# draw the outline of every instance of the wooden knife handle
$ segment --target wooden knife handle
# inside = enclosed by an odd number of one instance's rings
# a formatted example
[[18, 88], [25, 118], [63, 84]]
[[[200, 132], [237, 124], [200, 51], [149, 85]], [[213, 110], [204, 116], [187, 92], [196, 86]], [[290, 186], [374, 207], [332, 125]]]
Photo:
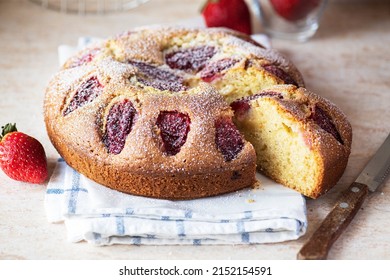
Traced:
[[367, 185], [354, 182], [347, 190], [343, 192], [338, 201], [332, 210], [327, 216], [320, 226], [303, 246], [297, 256], [297, 259], [304, 260], [325, 260], [332, 245], [341, 234], [343, 230], [347, 227], [361, 206], [368, 193], [368, 189]]

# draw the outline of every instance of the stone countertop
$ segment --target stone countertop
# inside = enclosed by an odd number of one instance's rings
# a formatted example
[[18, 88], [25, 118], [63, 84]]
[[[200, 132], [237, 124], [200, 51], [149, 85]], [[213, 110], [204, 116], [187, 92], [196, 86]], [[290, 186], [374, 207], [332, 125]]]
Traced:
[[[390, 131], [390, 2], [349, 1], [344, 3], [330, 2], [318, 33], [309, 42], [299, 43], [277, 40], [272, 41], [273, 46], [289, 57], [302, 72], [308, 88], [329, 99], [336, 104], [346, 113], [353, 127], [353, 144], [349, 163], [344, 175], [336, 186], [326, 195], [316, 200], [307, 200], [309, 226], [307, 234], [298, 240], [274, 244], [229, 246], [218, 246], [218, 251], [212, 246], [126, 246], [95, 247], [84, 242], [72, 244], [67, 242], [64, 224], [49, 224], [46, 219], [43, 204], [45, 185], [32, 185], [13, 181], [0, 172], [0, 259], [295, 259], [298, 251], [331, 209], [338, 196], [357, 176]], [[43, 121], [42, 102], [45, 88], [51, 76], [58, 70], [57, 47], [61, 44], [76, 44], [78, 37], [87, 35], [99, 37], [106, 37], [140, 25], [177, 22], [198, 16], [202, 0], [152, 0], [134, 10], [114, 14], [81, 16], [72, 14], [66, 14], [44, 9], [26, 0], [0, 0], [0, 124], [16, 122], [19, 130], [31, 135], [40, 140], [45, 147], [51, 174], [58, 155], [47, 137]], [[333, 246], [329, 254], [328, 259], [390, 259], [390, 179], [379, 191], [370, 195], [350, 225]]]

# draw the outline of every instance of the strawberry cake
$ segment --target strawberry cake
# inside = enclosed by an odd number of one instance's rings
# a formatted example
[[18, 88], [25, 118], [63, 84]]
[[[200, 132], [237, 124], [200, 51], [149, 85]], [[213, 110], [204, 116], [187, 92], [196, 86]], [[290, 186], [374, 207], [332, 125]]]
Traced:
[[54, 146], [69, 165], [89, 178], [112, 189], [131, 194], [164, 199], [192, 199], [223, 194], [254, 185], [256, 168], [274, 180], [315, 199], [334, 186], [345, 169], [350, 151], [352, 134], [350, 125], [342, 112], [332, 103], [306, 90], [301, 75], [294, 65], [274, 50], [265, 48], [243, 34], [220, 28], [198, 29], [156, 27], [132, 30], [84, 50], [69, 59], [52, 79], [47, 88], [44, 105], [45, 122], [48, 134]]

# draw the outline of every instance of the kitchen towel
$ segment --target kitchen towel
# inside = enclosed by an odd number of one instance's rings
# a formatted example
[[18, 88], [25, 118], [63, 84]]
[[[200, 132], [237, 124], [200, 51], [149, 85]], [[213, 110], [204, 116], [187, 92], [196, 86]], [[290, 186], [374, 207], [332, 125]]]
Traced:
[[[61, 158], [58, 162], [48, 185], [45, 197], [45, 207], [48, 220], [53, 223], [64, 222], [66, 227], [68, 240], [72, 242], [85, 241], [98, 245], [125, 244], [149, 244], [154, 245], [187, 244], [199, 245], [204, 244], [253, 244], [278, 242], [297, 239], [305, 233], [307, 226], [305, 198], [300, 194], [276, 183], [257, 173], [260, 186], [220, 196], [186, 201], [171, 201], [140, 197], [121, 193], [102, 186], [88, 179], [71, 168]], [[77, 46], [60, 45], [58, 49], [60, 66], [70, 56], [87, 45], [101, 42], [100, 38], [81, 37]], [[270, 45], [268, 38], [264, 35], [258, 33], [253, 38], [266, 47]]]
[[85, 240], [96, 245], [127, 244], [146, 244], [157, 245], [180, 244], [249, 244], [277, 242], [296, 239], [305, 233], [307, 226], [305, 199], [301, 194], [277, 184], [258, 173], [259, 186], [215, 197], [181, 201], [173, 201], [141, 197], [126, 194], [115, 191], [95, 183], [71, 168], [61, 158], [57, 163], [47, 188], [45, 199], [45, 208], [48, 220], [53, 223], [65, 222], [68, 240], [74, 242]]
[[257, 173], [259, 185], [255, 187], [215, 197], [181, 201], [173, 201], [148, 198], [130, 195], [115, 191], [95, 183], [68, 166], [64, 160], [60, 159], [57, 164], [49, 182], [45, 198], [45, 208], [48, 220], [53, 223], [65, 222], [69, 242], [78, 242], [83, 240], [98, 245], [125, 244], [143, 244], [158, 245], [181, 244], [206, 245], [211, 244], [253, 244], [278, 242], [297, 239], [305, 233], [307, 226], [305, 198], [301, 194], [280, 185]]

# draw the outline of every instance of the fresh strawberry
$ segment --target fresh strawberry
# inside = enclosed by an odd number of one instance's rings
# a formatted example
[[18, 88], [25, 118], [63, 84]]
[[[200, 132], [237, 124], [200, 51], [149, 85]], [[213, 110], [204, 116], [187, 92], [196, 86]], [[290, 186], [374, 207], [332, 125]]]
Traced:
[[318, 6], [321, 0], [270, 0], [274, 8], [279, 15], [285, 19], [289, 21], [295, 21], [300, 20], [304, 18], [312, 11]]
[[251, 22], [250, 13], [247, 5], [244, 0], [208, 0], [205, 4], [202, 10], [202, 14], [208, 27], [226, 27], [243, 33], [250, 34], [252, 33], [251, 26]]
[[48, 172], [47, 171], [47, 161], [44, 149], [40, 142], [34, 138], [23, 133], [17, 131], [15, 124], [8, 124], [2, 127], [2, 133], [0, 136], [0, 165], [5, 174], [15, 180], [32, 183], [42, 183], [46, 180]]

